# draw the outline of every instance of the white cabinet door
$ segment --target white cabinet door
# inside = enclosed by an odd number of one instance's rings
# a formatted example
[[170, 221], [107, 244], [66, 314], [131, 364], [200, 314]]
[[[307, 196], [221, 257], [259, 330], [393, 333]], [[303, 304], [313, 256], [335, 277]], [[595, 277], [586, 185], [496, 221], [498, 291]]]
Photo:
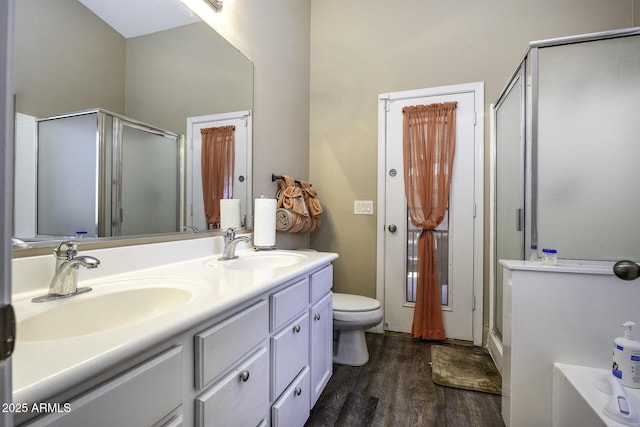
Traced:
[[285, 389], [299, 373], [303, 369], [309, 364], [309, 315], [306, 311], [305, 313], [286, 326], [277, 334], [271, 338], [272, 378], [272, 400], [276, 400]]
[[310, 406], [313, 407], [327, 384], [332, 374], [333, 338], [332, 299], [332, 294], [330, 291], [325, 297], [311, 307], [310, 312], [310, 329], [311, 333], [310, 344], [311, 391], [310, 396]]

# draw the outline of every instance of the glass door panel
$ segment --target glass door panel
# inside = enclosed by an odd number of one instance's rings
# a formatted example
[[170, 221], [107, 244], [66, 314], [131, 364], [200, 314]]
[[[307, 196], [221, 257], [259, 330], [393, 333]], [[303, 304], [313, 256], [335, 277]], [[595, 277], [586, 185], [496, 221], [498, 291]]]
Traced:
[[123, 122], [121, 137], [121, 213], [120, 235], [131, 235], [161, 233], [179, 231], [180, 212], [179, 152], [178, 138], [153, 133]]
[[540, 246], [558, 249], [559, 258], [597, 260], [640, 259], [640, 200], [637, 196], [636, 188], [640, 178], [638, 137], [640, 130], [640, 36], [634, 36], [539, 48], [539, 65], [537, 169], [538, 189], [536, 196], [538, 241]]
[[495, 227], [496, 233], [494, 269], [495, 273], [494, 294], [494, 328], [497, 335], [502, 336], [503, 290], [502, 269], [499, 263], [499, 259], [508, 259], [515, 260], [524, 258], [524, 164], [524, 114], [523, 77], [524, 71], [522, 67], [508, 89], [506, 94], [497, 105], [495, 111], [495, 122], [496, 142], [495, 152], [496, 176]]
[[99, 141], [97, 137], [98, 113], [94, 113], [45, 119], [38, 122], [37, 171], [37, 235], [42, 236], [64, 236], [75, 237], [77, 232], [86, 232], [89, 237], [98, 237], [98, 194], [99, 172]]
[[[449, 306], [449, 232], [448, 209], [443, 222], [434, 230], [436, 249], [438, 276], [440, 281], [441, 301], [441, 306]], [[412, 225], [409, 218], [407, 221], [407, 260], [406, 269], [407, 273], [406, 290], [406, 303], [415, 303], [416, 299], [418, 267], [417, 261], [418, 257], [418, 249], [417, 245], [420, 234], [420, 229]]]

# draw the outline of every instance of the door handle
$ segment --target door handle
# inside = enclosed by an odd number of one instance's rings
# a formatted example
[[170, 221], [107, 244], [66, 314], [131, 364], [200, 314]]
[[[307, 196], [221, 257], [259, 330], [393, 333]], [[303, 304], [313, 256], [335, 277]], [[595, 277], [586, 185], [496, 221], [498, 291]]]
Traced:
[[397, 226], [394, 224], [392, 224], [388, 226], [388, 231], [392, 233], [395, 233], [397, 230]]

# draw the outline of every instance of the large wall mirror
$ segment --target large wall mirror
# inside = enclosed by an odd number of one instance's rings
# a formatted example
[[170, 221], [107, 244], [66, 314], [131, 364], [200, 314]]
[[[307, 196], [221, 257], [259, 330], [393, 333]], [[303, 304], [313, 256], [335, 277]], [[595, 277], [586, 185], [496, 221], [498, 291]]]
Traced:
[[[80, 111], [99, 108], [182, 135], [188, 135], [187, 118], [222, 115], [234, 112], [250, 112], [253, 107], [253, 63], [210, 27], [188, 11], [179, 0], [133, 0], [110, 2], [87, 0], [17, 0], [15, 10], [15, 108], [18, 118], [16, 133], [25, 131], [19, 120], [38, 119]], [[26, 195], [31, 199], [32, 183], [17, 180], [15, 189], [16, 199]], [[245, 169], [250, 170], [250, 146], [244, 148]], [[193, 173], [187, 168], [192, 164], [185, 160], [180, 172], [186, 176]], [[103, 7], [109, 3], [119, 4], [117, 9], [107, 7], [106, 13], [92, 5]], [[252, 196], [248, 181], [248, 190], [241, 196], [249, 204]], [[31, 167], [20, 164], [15, 169]], [[15, 148], [24, 151], [25, 147]]]

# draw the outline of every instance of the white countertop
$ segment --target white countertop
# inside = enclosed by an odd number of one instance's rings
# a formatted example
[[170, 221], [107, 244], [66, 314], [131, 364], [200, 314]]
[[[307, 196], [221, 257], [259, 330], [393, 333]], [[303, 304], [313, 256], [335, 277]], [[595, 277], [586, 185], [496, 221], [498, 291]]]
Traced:
[[[604, 425], [611, 427], [624, 427], [628, 425], [616, 421], [605, 414], [604, 409], [611, 397], [609, 390], [610, 389], [605, 378], [612, 375], [610, 370], [575, 365], [562, 363], [554, 363], [554, 367], [560, 370], [584, 400], [593, 410], [598, 416]], [[636, 409], [640, 406], [640, 389], [633, 389], [625, 387], [624, 390], [627, 396]]]
[[[292, 251], [305, 256], [303, 261], [295, 265], [276, 269], [236, 270], [225, 268], [223, 264], [210, 265], [218, 256], [211, 255], [181, 262], [101, 277], [91, 280], [81, 280], [78, 286], [90, 286], [97, 290], [101, 283], [136, 278], [190, 278], [206, 283], [204, 295], [181, 308], [139, 323], [122, 326], [94, 334], [56, 340], [21, 342], [18, 327], [16, 348], [12, 357], [13, 377], [13, 397], [15, 403], [37, 403], [61, 393], [73, 385], [78, 384], [161, 343], [166, 340], [241, 304], [261, 295], [293, 278], [327, 264], [339, 257], [333, 253]], [[15, 304], [43, 293], [43, 288], [19, 294]], [[250, 249], [236, 253], [241, 257], [255, 252]], [[82, 319], [70, 319], [71, 322], [82, 322]], [[81, 298], [90, 293], [69, 298]], [[19, 321], [20, 312], [16, 310]]]

